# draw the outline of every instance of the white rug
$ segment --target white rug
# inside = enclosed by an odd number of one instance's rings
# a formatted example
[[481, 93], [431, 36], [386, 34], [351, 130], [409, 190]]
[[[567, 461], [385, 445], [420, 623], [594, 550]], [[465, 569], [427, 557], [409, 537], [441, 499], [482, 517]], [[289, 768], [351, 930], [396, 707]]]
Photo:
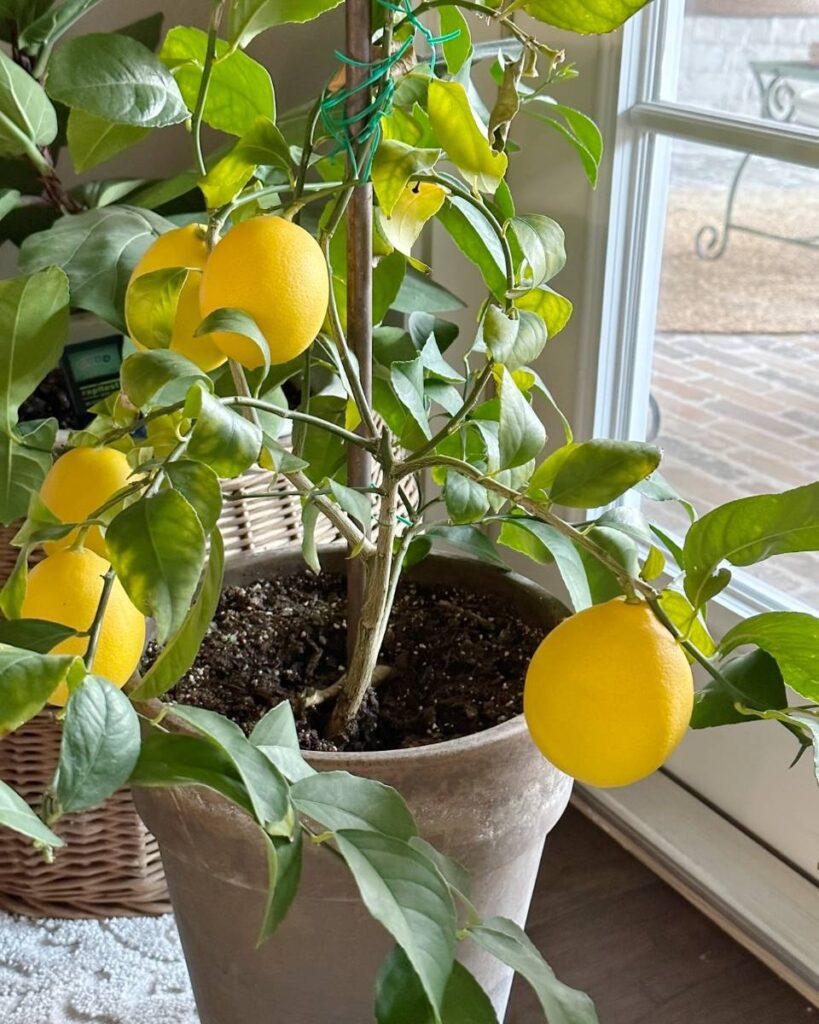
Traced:
[[0, 914], [0, 1021], [4, 1024], [198, 1024], [173, 917], [112, 919], [99, 921], [28, 920]]

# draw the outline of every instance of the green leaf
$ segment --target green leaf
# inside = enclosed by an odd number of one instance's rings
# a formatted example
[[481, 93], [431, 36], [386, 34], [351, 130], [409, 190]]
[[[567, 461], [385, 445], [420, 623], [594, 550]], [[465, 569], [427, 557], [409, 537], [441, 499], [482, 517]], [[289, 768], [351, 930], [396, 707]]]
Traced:
[[660, 460], [660, 450], [646, 443], [597, 439], [572, 446], [560, 466], [549, 490], [549, 497], [554, 503], [576, 508], [592, 508], [608, 504], [655, 470]]
[[811, 701], [819, 701], [819, 618], [806, 613], [781, 611], [758, 614], [739, 623], [726, 633], [719, 645], [719, 653], [724, 656], [739, 647], [752, 644], [764, 650], [776, 660], [786, 685]]
[[168, 490], [141, 499], [117, 514], [106, 530], [106, 544], [110, 560], [134, 605], [147, 616], [152, 616], [156, 623], [158, 642], [163, 643], [182, 626], [195, 594], [205, 556], [205, 535], [195, 510], [179, 491]]
[[462, 13], [456, 5], [439, 7], [440, 28], [442, 36], [458, 33], [453, 38], [442, 43], [443, 52], [448, 72], [453, 75], [457, 74], [469, 59], [472, 53], [472, 42], [468, 24]]
[[157, 349], [152, 351], [135, 353], [127, 357], [121, 365], [121, 385], [124, 392], [136, 408], [141, 409], [148, 405], [167, 385], [179, 382], [189, 387], [191, 383], [197, 380], [208, 382], [208, 377], [198, 366], [177, 352], [164, 349]]
[[215, 744], [197, 736], [172, 733], [152, 732], [143, 741], [138, 760], [129, 781], [130, 785], [155, 788], [191, 785], [200, 785], [219, 793], [254, 817], [254, 809], [239, 773], [229, 757]]
[[545, 429], [506, 368], [502, 366], [498, 387], [500, 406], [499, 435], [500, 457], [500, 468], [507, 469], [522, 465], [532, 459], [540, 453], [546, 441]]
[[44, 44], [51, 46], [71, 27], [102, 0], [61, 0], [27, 25], [19, 38], [19, 45], [21, 49], [35, 52]]
[[46, 474], [52, 463], [52, 444], [44, 445], [40, 448], [33, 447], [29, 436], [20, 442], [15, 435], [0, 434], [0, 520], [4, 525], [8, 525], [25, 514], [31, 494], [38, 491]]
[[37, 159], [37, 147], [46, 146], [53, 142], [58, 127], [55, 109], [37, 80], [18, 65], [4, 52], [0, 51], [0, 156], [30, 155]]
[[595, 187], [598, 179], [599, 167], [603, 153], [603, 139], [599, 129], [592, 119], [581, 112], [557, 102], [552, 98], [541, 94], [524, 101], [523, 109], [525, 113], [545, 123], [569, 142], [578, 154], [586, 176], [591, 185]]
[[541, 564], [555, 562], [568, 591], [570, 600], [575, 611], [580, 611], [592, 604], [588, 581], [582, 560], [572, 542], [552, 527], [536, 519], [515, 516], [504, 518], [498, 539], [498, 543], [524, 554]]
[[390, 368], [390, 381], [395, 395], [410, 414], [427, 439], [431, 438], [432, 434], [424, 401], [424, 367], [423, 358], [420, 354], [415, 360], [394, 362]]
[[341, 0], [234, 0], [230, 10], [228, 29], [230, 42], [243, 48], [261, 32], [280, 24], [307, 22], [338, 6]]
[[271, 835], [290, 836], [293, 831], [294, 817], [288, 794], [288, 786], [281, 774], [246, 737], [238, 725], [215, 712], [202, 708], [177, 704], [171, 704], [172, 713], [194, 728], [227, 756], [244, 784], [252, 805], [256, 821]]
[[270, 711], [257, 723], [250, 735], [250, 742], [260, 750], [279, 770], [291, 782], [296, 782], [306, 777], [314, 775], [315, 771], [302, 757], [293, 713], [289, 702], [285, 700]]
[[306, 500], [302, 507], [302, 537], [301, 546], [302, 556], [307, 567], [316, 575], [321, 574], [321, 567], [315, 534], [320, 515], [319, 510], [314, 501]]
[[571, 317], [573, 308], [572, 304], [567, 298], [547, 287], [537, 289], [533, 289], [515, 300], [515, 304], [519, 309], [529, 311], [537, 314], [546, 326], [548, 337], [552, 338], [563, 330]]
[[224, 566], [224, 545], [219, 530], [212, 530], [209, 557], [197, 596], [187, 612], [178, 631], [163, 649], [130, 695], [134, 701], [145, 701], [162, 695], [179, 681], [195, 662], [202, 641], [212, 621], [217, 608], [221, 592]]
[[180, 296], [189, 278], [190, 271], [182, 266], [158, 269], [141, 275], [129, 284], [125, 297], [125, 317], [130, 337], [144, 347], [152, 350], [170, 348]]
[[155, 50], [159, 42], [164, 18], [162, 12], [157, 12], [151, 15], [141, 18], [118, 29], [119, 33], [136, 39], [151, 50]]
[[336, 502], [366, 530], [368, 530], [373, 516], [373, 509], [369, 495], [360, 492], [332, 480], [328, 480], [327, 484]]
[[21, 246], [19, 265], [23, 272], [29, 273], [53, 266], [61, 267], [69, 279], [72, 306], [94, 313], [117, 329], [127, 333], [124, 317], [125, 293], [132, 271], [148, 246], [173, 225], [150, 211], [124, 205], [100, 208], [60, 218], [50, 229], [30, 235]]
[[47, 654], [60, 643], [76, 635], [77, 630], [60, 624], [38, 619], [14, 619], [10, 621], [0, 620], [0, 646], [10, 646], [41, 654]]
[[546, 216], [538, 214], [515, 216], [509, 223], [507, 231], [516, 267], [516, 275], [519, 286], [524, 287], [535, 288], [549, 280], [562, 270], [566, 262], [564, 232], [558, 223]]
[[24, 800], [6, 783], [0, 780], [0, 826], [10, 829], [27, 837], [44, 846], [58, 848], [64, 846], [63, 840], [48, 828], [37, 816]]
[[[636, 485], [635, 490], [643, 496], [650, 500], [659, 502], [674, 501], [680, 504], [686, 511], [691, 522], [695, 521], [696, 513], [691, 503], [682, 498], [678, 493], [659, 472], [657, 470], [647, 478]], [[682, 561], [677, 556], [676, 546], [669, 542], [667, 535], [660, 531], [655, 530], [656, 534], [668, 547], [681, 567]]]
[[260, 367], [265, 377], [270, 368], [270, 352], [267, 340], [255, 320], [243, 310], [235, 308], [221, 308], [215, 310], [208, 315], [196, 329], [195, 336], [199, 336], [216, 332], [225, 332], [236, 333], [249, 340], [258, 348], [263, 361]]
[[417, 834], [417, 827], [413, 817], [402, 797], [395, 789], [374, 780], [352, 775], [344, 771], [329, 771], [316, 773], [294, 784], [290, 792], [294, 803], [299, 812], [313, 819], [330, 831], [345, 829], [359, 829], [379, 832], [398, 839], [407, 839]]
[[452, 523], [458, 524], [471, 523], [481, 520], [489, 509], [489, 501], [486, 489], [475, 481], [453, 470], [447, 470], [443, 493], [449, 518]]
[[381, 209], [386, 217], [392, 216], [395, 205], [404, 192], [413, 174], [430, 171], [441, 156], [441, 149], [419, 149], [402, 142], [391, 140], [384, 140], [379, 145], [373, 162], [372, 173], [372, 183]]
[[254, 174], [259, 165], [279, 167], [287, 172], [293, 167], [289, 148], [282, 134], [269, 118], [258, 117], [233, 147], [220, 159], [209, 168], [206, 176], [199, 181], [199, 187], [204, 195], [209, 209], [213, 209], [232, 201]]
[[386, 928], [406, 954], [436, 1012], [440, 1014], [447, 982], [454, 962], [456, 918], [453, 900], [445, 881], [433, 864], [404, 841], [377, 832], [343, 829], [335, 834], [335, 841], [355, 880], [364, 903], [371, 915]]
[[723, 559], [735, 566], [747, 566], [779, 554], [819, 549], [819, 481], [781, 494], [767, 494], [738, 499], [714, 509], [692, 525], [686, 536], [683, 550], [686, 594], [697, 608], [705, 599], [706, 587]]
[[[639, 550], [634, 540], [621, 531], [603, 527], [594, 527], [587, 532], [589, 537], [624, 567], [631, 577], [639, 574]], [[622, 587], [614, 574], [595, 557], [582, 548], [577, 548], [585, 569], [593, 604], [599, 604], [622, 594]]]
[[497, 917], [487, 920], [470, 930], [470, 937], [491, 955], [511, 967], [531, 985], [550, 1024], [599, 1024], [593, 1001], [584, 993], [571, 988], [559, 981], [552, 970], [520, 927], [509, 919]]
[[147, 128], [162, 127], [181, 122], [188, 117], [188, 112], [172, 75], [151, 51], [137, 40], [115, 33], [93, 33], [68, 40], [55, 51], [50, 60], [46, 87], [50, 96], [71, 108], [77, 108], [110, 122]]
[[188, 416], [196, 419], [186, 452], [191, 458], [206, 463], [221, 477], [231, 477], [241, 475], [257, 460], [262, 445], [262, 434], [259, 427], [245, 418], [238, 412], [226, 406], [198, 385], [191, 389], [185, 411]]
[[494, 193], [505, 174], [508, 163], [506, 154], [493, 152], [485, 131], [477, 120], [464, 87], [458, 82], [435, 79], [429, 83], [427, 110], [434, 132], [452, 162], [475, 190]]
[[215, 472], [203, 463], [185, 459], [180, 459], [167, 465], [165, 472], [169, 482], [174, 489], [180, 491], [193, 507], [206, 534], [210, 535], [216, 526], [222, 509], [222, 494], [220, 482]]
[[413, 247], [426, 223], [439, 212], [446, 198], [446, 190], [440, 185], [422, 182], [406, 188], [394, 205], [391, 216], [380, 218], [380, 227], [387, 241], [399, 252], [409, 256]]
[[658, 578], [664, 572], [666, 561], [663, 552], [652, 544], [649, 548], [640, 572], [640, 577], [646, 581], [651, 581]]
[[100, 804], [126, 783], [138, 759], [140, 746], [140, 728], [138, 718], [128, 697], [108, 680], [89, 675], [70, 695], [66, 708], [55, 785], [57, 803], [62, 813], [80, 812]]
[[743, 703], [752, 708], [784, 709], [787, 705], [787, 697], [781, 673], [775, 660], [762, 650], [756, 650], [719, 665], [720, 672], [728, 681], [731, 688], [711, 678], [706, 685], [695, 693], [690, 728], [697, 729], [754, 721], [752, 717], [737, 710], [735, 705], [741, 694]]
[[0, 709], [0, 738], [21, 726], [39, 712], [77, 659], [73, 656], [41, 654], [0, 643], [0, 691], [4, 695]]
[[480, 332], [482, 339], [493, 359], [512, 372], [535, 361], [543, 350], [548, 340], [548, 335], [544, 324], [540, 317], [531, 312], [521, 312], [516, 319], [512, 319], [496, 306], [488, 305]]
[[[436, 1018], [416, 972], [400, 947], [396, 947], [381, 967], [376, 982], [375, 1017], [377, 1024], [436, 1024]], [[498, 1024], [491, 1001], [475, 979], [463, 965], [456, 961], [446, 985], [440, 1017], [441, 1024]]]
[[785, 724], [793, 723], [800, 731], [800, 742], [802, 742], [806, 731], [813, 746], [814, 766], [814, 776], [819, 782], [819, 719], [816, 714], [809, 711], [793, 711], [788, 714]]
[[424, 312], [431, 314], [449, 312], [463, 308], [466, 304], [451, 292], [428, 278], [412, 267], [408, 267], [396, 297], [392, 304], [392, 310], [409, 314]]
[[593, 33], [597, 34], [610, 32], [618, 28], [644, 6], [649, 0], [527, 0], [519, 6], [536, 19], [557, 28], [583, 34]]
[[[231, 51], [227, 42], [219, 39], [216, 44], [216, 60], [212, 67], [203, 117], [205, 123], [218, 130], [240, 136], [249, 131], [259, 116], [275, 121], [275, 105], [273, 85], [269, 74], [264, 67], [239, 49]], [[189, 110], [194, 111], [199, 93], [207, 47], [207, 33], [195, 27], [176, 26], [168, 31], [159, 55], [160, 59], [170, 70]]]
[[8, 188], [2, 188], [0, 191], [0, 222], [8, 214], [17, 208], [22, 193], [16, 189]]
[[265, 843], [268, 865], [268, 897], [257, 942], [257, 948], [273, 935], [284, 920], [297, 892], [302, 870], [302, 832], [297, 829], [292, 840], [282, 839], [274, 839], [262, 830], [262, 836]]
[[496, 298], [503, 299], [507, 288], [502, 249], [497, 236], [485, 216], [470, 203], [457, 196], [449, 196], [436, 216], [463, 254], [478, 267], [487, 286]]
[[456, 525], [452, 526], [435, 526], [427, 530], [425, 536], [433, 540], [440, 542], [464, 552], [473, 557], [504, 569], [508, 567], [496, 550], [491, 540], [475, 526], [467, 525]]
[[115, 123], [75, 107], [68, 115], [67, 138], [69, 152], [75, 169], [79, 174], [89, 170], [139, 142], [150, 133], [150, 129], [146, 127]]

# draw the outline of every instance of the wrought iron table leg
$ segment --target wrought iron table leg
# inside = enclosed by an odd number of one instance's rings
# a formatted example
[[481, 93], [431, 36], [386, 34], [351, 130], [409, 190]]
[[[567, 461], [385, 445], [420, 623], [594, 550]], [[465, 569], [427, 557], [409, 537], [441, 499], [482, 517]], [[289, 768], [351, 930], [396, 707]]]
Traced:
[[749, 153], [744, 155], [734, 175], [730, 189], [721, 228], [708, 224], [702, 226], [697, 233], [695, 240], [695, 251], [700, 258], [715, 260], [722, 256], [727, 246], [730, 231], [733, 226], [732, 214], [738, 188], [742, 176], [746, 166], [752, 155]]

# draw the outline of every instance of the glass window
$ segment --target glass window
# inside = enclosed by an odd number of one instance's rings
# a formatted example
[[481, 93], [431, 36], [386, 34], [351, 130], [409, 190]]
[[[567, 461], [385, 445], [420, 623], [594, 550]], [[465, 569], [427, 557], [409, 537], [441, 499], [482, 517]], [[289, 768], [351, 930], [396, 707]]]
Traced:
[[[819, 305], [815, 283], [819, 280], [819, 171], [677, 140], [672, 149], [647, 432], [664, 450], [664, 475], [702, 511], [734, 498], [801, 486], [819, 478]], [[764, 562], [750, 569], [755, 579], [819, 609], [819, 555], [799, 554]], [[684, 512], [671, 506], [652, 507], [652, 516], [672, 531], [682, 528]]]

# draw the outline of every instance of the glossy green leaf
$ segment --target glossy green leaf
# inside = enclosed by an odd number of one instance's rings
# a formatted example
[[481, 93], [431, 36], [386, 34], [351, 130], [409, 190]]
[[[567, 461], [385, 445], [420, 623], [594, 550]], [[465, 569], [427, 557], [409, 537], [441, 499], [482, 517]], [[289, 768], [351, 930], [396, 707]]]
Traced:
[[449, 196], [437, 214], [438, 219], [463, 254], [477, 266], [488, 288], [498, 299], [502, 299], [506, 292], [507, 284], [504, 268], [503, 253], [500, 243], [488, 220], [474, 206], [458, 196]]
[[489, 502], [486, 489], [475, 481], [453, 470], [447, 470], [443, 493], [449, 519], [453, 524], [464, 524], [480, 521], [489, 509]]
[[46, 146], [53, 142], [58, 129], [56, 112], [40, 84], [4, 52], [0, 51], [0, 156], [16, 156], [24, 154], [37, 156], [36, 147]]
[[75, 169], [79, 174], [93, 168], [134, 145], [147, 136], [151, 129], [145, 127], [111, 122], [94, 114], [90, 114], [76, 107], [69, 112], [67, 132], [67, 139], [70, 156]]
[[714, 509], [692, 525], [686, 536], [683, 551], [686, 572], [685, 593], [696, 607], [705, 600], [709, 583], [723, 559], [735, 566], [748, 566], [776, 555], [794, 552], [819, 550], [819, 481], [781, 494], [767, 494], [738, 499]]
[[[240, 136], [249, 131], [259, 116], [275, 121], [275, 104], [273, 86], [269, 73], [263, 66], [238, 49], [231, 52], [229, 44], [220, 39], [216, 45], [216, 60], [212, 67], [203, 117], [205, 123], [218, 130]], [[189, 110], [194, 111], [199, 93], [207, 46], [207, 33], [196, 27], [176, 26], [167, 33], [159, 55], [160, 59], [170, 70]]]
[[0, 221], [8, 214], [17, 208], [21, 195], [20, 190], [9, 188], [2, 188], [0, 191]]
[[520, 6], [534, 18], [560, 29], [583, 34], [593, 33], [597, 34], [610, 32], [618, 28], [644, 6], [649, 0], [525, 0]]
[[398, 141], [383, 140], [377, 149], [372, 168], [372, 182], [381, 210], [386, 217], [390, 217], [398, 200], [404, 193], [413, 174], [430, 171], [441, 156], [440, 149], [420, 149]]
[[124, 205], [100, 208], [60, 218], [50, 229], [30, 235], [21, 246], [19, 266], [25, 274], [53, 266], [61, 267], [69, 278], [72, 307], [96, 313], [99, 317], [125, 333], [124, 306], [125, 293], [132, 271], [148, 246], [173, 225], [150, 211]]
[[49, 847], [58, 848], [64, 845], [63, 840], [44, 824], [24, 800], [6, 783], [0, 780], [0, 826], [10, 829], [31, 839], [35, 842]]
[[541, 452], [546, 440], [545, 429], [506, 368], [502, 368], [498, 385], [500, 405], [499, 436], [500, 460], [500, 468], [507, 469], [521, 465], [536, 457]]
[[261, 926], [257, 941], [257, 948], [273, 935], [284, 920], [297, 892], [301, 876], [303, 856], [302, 832], [297, 829], [292, 840], [271, 837], [262, 830], [262, 836], [265, 844], [268, 866], [268, 896]]
[[9, 620], [0, 620], [0, 647], [8, 646], [42, 654], [47, 654], [60, 643], [76, 635], [77, 631], [72, 628], [45, 620], [17, 618]]
[[645, 443], [596, 439], [573, 446], [560, 466], [549, 489], [549, 497], [554, 503], [576, 508], [592, 508], [608, 504], [655, 470], [660, 460], [659, 450]]
[[[660, 502], [673, 501], [679, 503], [685, 510], [692, 523], [696, 518], [696, 513], [691, 503], [682, 498], [679, 494], [657, 470], [634, 487], [637, 492], [650, 500]], [[676, 545], [669, 544], [665, 534], [657, 533], [667, 545], [676, 559], [678, 555], [674, 549]], [[678, 565], [681, 565], [681, 559], [677, 559]]]
[[343, 485], [336, 481], [328, 480], [328, 486], [335, 501], [365, 529], [369, 529], [370, 524], [373, 517], [373, 509], [370, 496]]
[[130, 337], [147, 349], [166, 349], [170, 347], [180, 295], [189, 278], [190, 271], [184, 267], [158, 269], [140, 276], [129, 285], [125, 298], [125, 317]]
[[121, 34], [134, 38], [150, 49], [155, 51], [160, 39], [164, 17], [163, 12], [159, 11], [129, 23], [117, 30]]
[[96, 806], [108, 798], [128, 780], [139, 756], [140, 742], [139, 720], [128, 697], [108, 680], [89, 675], [71, 694], [67, 704], [55, 782], [55, 794], [61, 813], [79, 812]]
[[400, 794], [393, 788], [371, 779], [352, 775], [344, 771], [321, 771], [292, 785], [291, 794], [294, 804], [299, 812], [311, 818], [328, 830], [360, 829], [378, 832], [400, 839], [407, 839], [417, 834], [417, 827], [412, 815]]
[[784, 683], [777, 662], [762, 650], [756, 650], [720, 664], [719, 668], [729, 686], [711, 678], [704, 687], [696, 692], [690, 725], [694, 729], [699, 729], [755, 721], [753, 717], [738, 711], [735, 706], [738, 702], [750, 708], [784, 709], [787, 705], [787, 697]]
[[206, 463], [221, 477], [231, 477], [241, 475], [257, 460], [262, 445], [262, 434], [259, 427], [242, 416], [240, 412], [222, 404], [218, 399], [197, 386], [191, 389], [186, 407], [186, 414], [196, 420], [186, 452], [191, 458]]
[[271, 835], [290, 836], [293, 831], [294, 817], [288, 794], [288, 786], [281, 774], [247, 738], [238, 725], [215, 712], [203, 708], [174, 704], [170, 706], [173, 713], [204, 736], [229, 759], [245, 786], [257, 821]]
[[255, 320], [243, 310], [235, 308], [221, 308], [215, 310], [208, 315], [196, 329], [195, 336], [199, 336], [216, 332], [236, 333], [252, 342], [259, 351], [263, 361], [261, 366], [265, 376], [270, 369], [270, 352], [267, 340]]
[[19, 39], [19, 47], [29, 51], [37, 51], [43, 44], [51, 46], [90, 10], [102, 1], [100, 0], [60, 0], [26, 26]]
[[[375, 1017], [377, 1024], [437, 1024], [435, 1016], [416, 973], [404, 952], [397, 946], [379, 970], [376, 985]], [[498, 1024], [491, 1001], [475, 979], [463, 965], [456, 962], [447, 983], [439, 1020], [441, 1024]]]
[[406, 842], [377, 832], [356, 830], [342, 830], [335, 834], [336, 844], [354, 877], [363, 901], [369, 912], [393, 937], [406, 954], [421, 982], [424, 991], [436, 1011], [440, 1013], [447, 983], [454, 962], [456, 918], [453, 900], [445, 881], [431, 862]]
[[158, 788], [192, 785], [200, 785], [219, 793], [253, 817], [254, 810], [246, 789], [235, 766], [223, 750], [208, 740], [196, 736], [174, 733], [152, 732], [143, 740], [138, 760], [129, 781], [132, 786]]
[[230, 42], [243, 48], [261, 32], [280, 24], [307, 22], [338, 6], [341, 0], [234, 0], [230, 10], [228, 29]]
[[148, 128], [168, 126], [186, 120], [188, 113], [177, 85], [170, 73], [156, 55], [135, 39], [115, 33], [93, 33], [70, 39], [55, 50], [50, 60], [46, 85], [49, 95], [69, 107], [80, 109], [112, 122]]
[[131, 600], [138, 609], [155, 620], [158, 641], [162, 644], [181, 627], [189, 610], [198, 585], [205, 556], [205, 535], [195, 510], [179, 491], [167, 490], [140, 500], [124, 509], [115, 516], [106, 530], [106, 544], [110, 560]]
[[584, 993], [571, 988], [560, 981], [523, 930], [511, 920], [495, 916], [470, 930], [470, 937], [491, 955], [511, 967], [527, 981], [533, 989], [550, 1024], [599, 1024], [593, 1001]]
[[546, 326], [548, 337], [552, 338], [565, 328], [571, 317], [573, 309], [572, 303], [565, 297], [547, 287], [530, 290], [515, 300], [515, 304], [519, 309], [532, 312], [538, 315]]
[[209, 209], [217, 208], [233, 200], [253, 175], [259, 165], [279, 167], [286, 171], [292, 168], [292, 160], [287, 143], [280, 131], [269, 118], [258, 117], [232, 148], [209, 168], [205, 177], [200, 180], [199, 185]]
[[315, 774], [315, 770], [302, 758], [294, 717], [289, 702], [285, 700], [268, 712], [254, 727], [249, 739], [278, 769], [288, 781], [295, 782]]
[[76, 660], [74, 656], [41, 654], [0, 643], [0, 688], [3, 698], [0, 708], [0, 738], [18, 728], [39, 712]]
[[165, 349], [158, 349], [148, 352], [137, 352], [127, 357], [121, 365], [121, 385], [124, 392], [136, 408], [140, 409], [150, 404], [166, 386], [180, 381], [188, 386], [196, 380], [208, 381], [207, 375], [195, 364], [179, 353]]
[[438, 9], [440, 24], [441, 36], [457, 33], [455, 37], [442, 43], [442, 48], [448, 72], [453, 75], [457, 74], [469, 59], [472, 53], [472, 42], [468, 24], [463, 14], [456, 5], [446, 5]]
[[481, 328], [481, 337], [494, 361], [503, 364], [510, 373], [537, 360], [549, 339], [546, 328], [540, 317], [530, 312], [521, 312], [516, 319], [512, 319], [496, 306], [490, 305], [487, 309]]
[[161, 696], [179, 681], [192, 666], [198, 654], [201, 643], [211, 624], [216, 611], [221, 593], [224, 568], [224, 546], [219, 530], [214, 530], [211, 534], [209, 557], [196, 598], [186, 613], [179, 629], [163, 649], [131, 693], [132, 700], [142, 701]]
[[524, 102], [523, 109], [525, 113], [546, 124], [568, 141], [578, 155], [588, 180], [593, 187], [597, 184], [599, 168], [603, 153], [603, 139], [599, 129], [593, 120], [581, 112], [559, 103], [550, 97], [540, 94]]
[[184, 496], [194, 508], [206, 534], [210, 535], [216, 526], [222, 509], [223, 496], [218, 476], [211, 468], [203, 463], [185, 459], [181, 459], [167, 464], [166, 473], [169, 484]]
[[516, 265], [516, 275], [519, 286], [534, 288], [549, 280], [562, 270], [566, 262], [564, 233], [559, 224], [547, 216], [539, 214], [529, 214], [514, 217], [509, 223], [508, 228], [509, 239]]
[[0, 433], [0, 522], [8, 525], [25, 514], [30, 496], [38, 491], [51, 464], [54, 439], [56, 434], [56, 421], [46, 421], [47, 429], [19, 438], [17, 433]]
[[[618, 530], [604, 527], [594, 527], [587, 532], [589, 537], [621, 565], [632, 576], [637, 576], [639, 572], [639, 547], [632, 538]], [[609, 600], [622, 594], [622, 587], [616, 576], [593, 555], [578, 546], [578, 552], [583, 563], [593, 604], [598, 604]]]
[[434, 79], [429, 85], [427, 111], [435, 134], [452, 162], [473, 188], [485, 192], [494, 192], [505, 175], [509, 160], [504, 153], [495, 153], [492, 149], [485, 131], [476, 118], [465, 89], [459, 82]]
[[391, 304], [394, 311], [410, 314], [420, 312], [432, 314], [449, 312], [464, 308], [465, 303], [451, 292], [411, 267], [408, 267], [397, 295]]
[[424, 401], [424, 371], [423, 358], [419, 355], [416, 359], [404, 362], [394, 362], [390, 368], [390, 380], [394, 393], [410, 414], [427, 439], [431, 438], [432, 434]]
[[724, 635], [719, 646], [720, 654], [724, 656], [745, 645], [754, 645], [765, 651], [776, 660], [786, 685], [811, 701], [819, 701], [819, 617], [799, 612], [778, 611], [758, 614], [738, 623]]
[[425, 536], [433, 540], [454, 548], [472, 557], [504, 569], [509, 569], [492, 542], [482, 531], [475, 526], [470, 525], [432, 526], [427, 530]]
[[498, 539], [498, 543], [524, 554], [541, 564], [555, 562], [568, 591], [570, 600], [575, 611], [580, 611], [592, 604], [588, 581], [581, 557], [571, 541], [552, 527], [536, 519], [515, 516], [507, 518], [503, 521]]

